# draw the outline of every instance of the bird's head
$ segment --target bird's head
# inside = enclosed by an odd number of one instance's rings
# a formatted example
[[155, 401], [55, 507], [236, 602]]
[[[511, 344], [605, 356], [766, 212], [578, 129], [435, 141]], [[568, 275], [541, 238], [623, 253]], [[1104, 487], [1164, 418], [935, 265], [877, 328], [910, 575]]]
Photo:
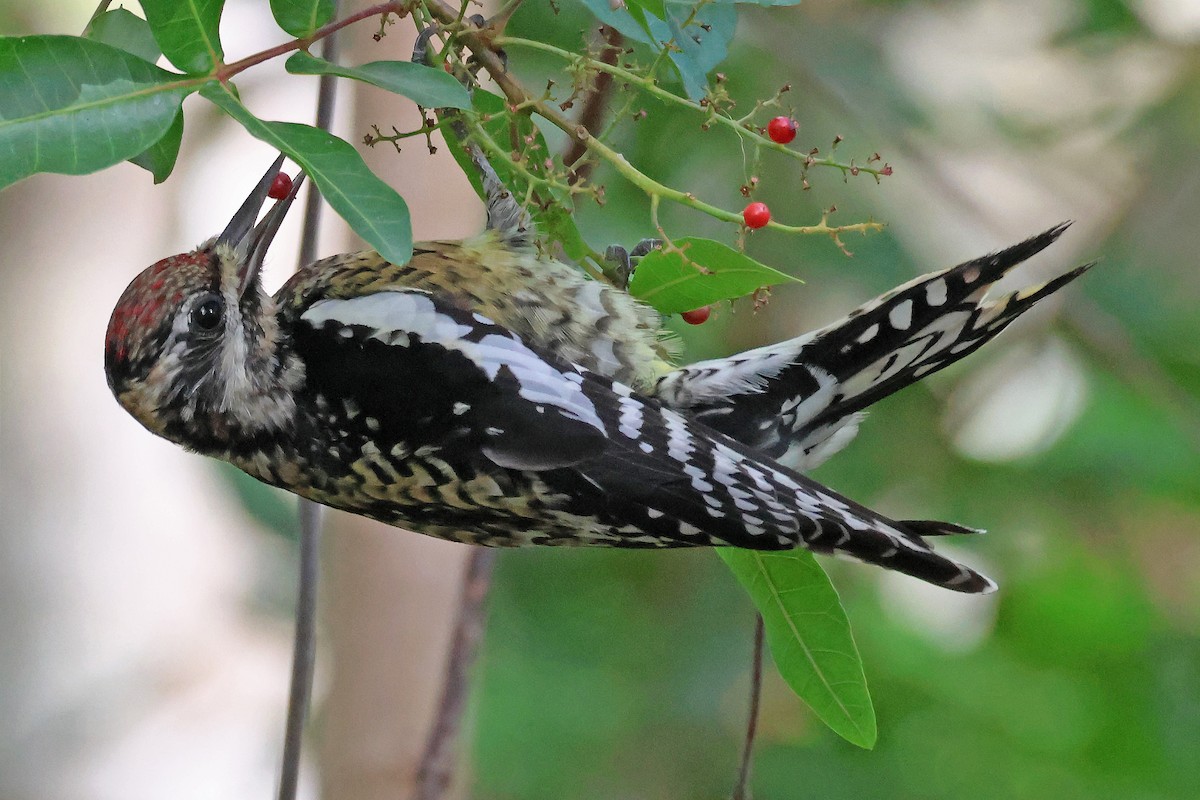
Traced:
[[234, 429], [261, 430], [286, 423], [288, 401], [275, 385], [289, 366], [280, 362], [280, 334], [273, 300], [262, 290], [260, 273], [265, 253], [297, 193], [302, 179], [255, 224], [283, 160], [282, 155], [262, 178], [222, 233], [193, 250], [164, 259], [141, 272], [123, 292], [112, 314], [105, 339], [105, 367], [109, 385], [121, 405], [151, 431], [183, 444], [199, 447], [197, 440], [228, 440]]

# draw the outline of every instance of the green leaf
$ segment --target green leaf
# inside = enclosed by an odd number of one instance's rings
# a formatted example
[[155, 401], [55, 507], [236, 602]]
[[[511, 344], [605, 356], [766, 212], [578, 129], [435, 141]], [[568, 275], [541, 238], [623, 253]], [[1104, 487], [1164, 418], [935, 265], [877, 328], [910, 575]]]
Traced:
[[650, 30], [644, 8], [640, 5], [634, 4], [614, 9], [611, 5], [610, 0], [583, 0], [583, 3], [598, 21], [617, 30], [630, 39], [644, 43], [652, 43], [654, 40]]
[[94, 19], [89, 25], [84, 35], [88, 39], [108, 44], [140, 57], [154, 64], [162, 53], [147, 22], [124, 8], [107, 11]]
[[731, 4], [712, 4], [702, 7], [686, 29], [682, 27], [692, 10], [692, 3], [680, 3], [672, 1], [667, 6], [666, 20], [648, 18], [649, 27], [656, 41], [673, 41], [678, 49], [671, 49], [670, 59], [678, 70], [686, 92], [694, 101], [706, 96], [708, 88], [707, 74], [725, 59], [737, 25], [737, 9]]
[[[147, 21], [124, 8], [107, 11], [94, 19], [83, 36], [89, 39], [111, 45], [144, 59], [154, 64], [162, 54]], [[177, 158], [183, 130], [183, 116], [181, 110], [165, 135], [156, 144], [128, 161], [151, 172], [155, 184], [163, 182], [171, 173]]]
[[226, 84], [209, 84], [202, 93], [244, 127], [252, 135], [285, 153], [304, 169], [332, 208], [350, 225], [353, 230], [389, 261], [398, 265], [406, 263], [412, 256], [412, 238], [409, 212], [403, 199], [389, 186], [372, 173], [352, 145], [324, 130], [301, 124], [260, 120], [238, 101]]
[[297, 38], [303, 38], [311, 35], [314, 31], [328, 23], [333, 19], [335, 12], [333, 0], [269, 0], [272, 13], [278, 25], [286, 32]]
[[845, 739], [866, 749], [874, 746], [877, 736], [876, 720], [861, 661], [848, 620], [835, 590], [809, 551], [799, 550], [765, 552], [721, 547], [717, 551], [749, 593], [764, 620], [765, 636], [781, 676], [829, 727]]
[[151, 173], [155, 184], [162, 183], [172, 172], [178, 156], [183, 130], [184, 121], [182, 109], [177, 114], [174, 121], [164, 136], [156, 143], [142, 153], [130, 159], [130, 162], [145, 169]]
[[224, 60], [224, 56], [219, 37], [219, 25], [224, 0], [141, 0], [141, 4], [156, 40], [163, 53], [173, 65], [186, 72], [197, 73], [207, 73]]
[[[626, 6], [644, 9], [660, 19], [665, 19], [667, 12], [665, 8], [667, 0], [625, 0]], [[795, 6], [800, 4], [803, 0], [712, 0], [716, 4], [730, 5], [743, 4], [770, 7]], [[669, 0], [677, 6], [687, 6], [688, 12], [697, 4], [692, 0]], [[606, 5], [610, 5], [609, 0], [604, 0]]]
[[533, 216], [541, 231], [551, 240], [559, 243], [568, 258], [579, 261], [590, 255], [591, 251], [574, 221], [573, 207], [569, 205], [554, 204], [545, 209], [535, 209]]
[[682, 26], [697, 4], [692, 0], [628, 0], [615, 10], [609, 0], [583, 0], [583, 4], [602, 23], [616, 29], [632, 40], [648, 44], [660, 51], [665, 42], [675, 43], [668, 55], [678, 72], [689, 97], [697, 100], [708, 94], [707, 74], [726, 58], [737, 23], [736, 4], [744, 2], [760, 5], [796, 5], [801, 0], [717, 0], [701, 7], [685, 31]]
[[285, 67], [289, 73], [315, 75], [330, 74], [362, 81], [409, 98], [423, 107], [468, 109], [472, 107], [470, 95], [460, 82], [443, 70], [407, 61], [381, 61], [368, 63], [358, 67], [342, 67], [301, 51], [296, 53], [287, 60]]
[[764, 286], [800, 281], [793, 277], [753, 260], [725, 245], [712, 240], [688, 237], [675, 240], [676, 250], [653, 251], [641, 259], [634, 273], [629, 289], [631, 294], [648, 303], [664, 314], [680, 313], [721, 301], [745, 296]]
[[199, 80], [187, 81], [119, 48], [82, 38], [63, 36], [0, 37], [0, 188], [37, 172], [52, 172], [72, 175], [91, 173], [138, 155], [163, 138], [173, 124], [185, 96], [199, 87]]
[[661, 19], [665, 18], [666, 14], [664, 4], [664, 0], [626, 0], [626, 5], [629, 6], [639, 7], [644, 10]]

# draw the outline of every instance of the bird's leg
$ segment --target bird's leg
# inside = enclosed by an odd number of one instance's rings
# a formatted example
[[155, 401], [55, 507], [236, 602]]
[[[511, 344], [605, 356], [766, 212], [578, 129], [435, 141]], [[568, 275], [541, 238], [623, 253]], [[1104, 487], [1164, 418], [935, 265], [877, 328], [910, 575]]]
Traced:
[[610, 245], [605, 252], [605, 260], [613, 265], [616, 276], [616, 287], [622, 289], [627, 289], [638, 262], [641, 258], [654, 250], [661, 248], [662, 240], [654, 238], [647, 238], [640, 241], [630, 251], [619, 245]]
[[629, 252], [622, 245], [609, 245], [606, 250], [604, 256], [605, 261], [612, 266], [615, 274], [614, 284], [619, 288], [626, 289], [632, 274], [633, 268]]
[[654, 250], [661, 249], [663, 243], [661, 239], [653, 238], [645, 238], [638, 242], [630, 252], [629, 255], [632, 259], [639, 259]]
[[[499, 35], [511, 15], [511, 11], [506, 14], [498, 15], [489, 20], [478, 14], [468, 17], [467, 21], [482, 31], [487, 31], [489, 37]], [[428, 64], [428, 47], [430, 39], [442, 28], [435, 24], [426, 28], [422, 28], [414, 45], [412, 59], [414, 63]], [[497, 56], [502, 64], [507, 70], [507, 54], [503, 49], [497, 48], [492, 50]], [[471, 80], [475, 79], [475, 72], [471, 73]], [[475, 64], [473, 60], [469, 59], [470, 63]]]
[[429, 41], [437, 32], [439, 28], [435, 25], [420, 29], [412, 51], [411, 62], [429, 66]]

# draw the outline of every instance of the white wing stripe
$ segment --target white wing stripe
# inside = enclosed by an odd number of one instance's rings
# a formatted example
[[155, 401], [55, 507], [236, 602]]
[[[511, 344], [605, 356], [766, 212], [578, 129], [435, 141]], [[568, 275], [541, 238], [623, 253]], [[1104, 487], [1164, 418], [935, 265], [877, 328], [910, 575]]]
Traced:
[[607, 433], [592, 402], [585, 396], [578, 381], [543, 360], [514, 336], [488, 332], [476, 342], [467, 338], [474, 329], [439, 311], [429, 294], [414, 290], [381, 292], [351, 299], [326, 299], [313, 304], [301, 318], [318, 329], [333, 320], [341, 326], [358, 326], [372, 330], [370, 337], [387, 344], [395, 343], [409, 346], [411, 337], [460, 352], [480, 368], [493, 381], [501, 369], [507, 367], [518, 383], [518, 392], [524, 400], [553, 407], [570, 417]]

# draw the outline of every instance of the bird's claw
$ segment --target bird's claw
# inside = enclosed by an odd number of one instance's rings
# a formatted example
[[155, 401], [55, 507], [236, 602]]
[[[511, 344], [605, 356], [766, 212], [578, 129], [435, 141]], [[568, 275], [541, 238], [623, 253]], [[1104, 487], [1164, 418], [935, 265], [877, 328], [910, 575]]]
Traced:
[[661, 248], [662, 240], [653, 238], [646, 238], [637, 243], [630, 251], [620, 245], [610, 245], [605, 252], [605, 261], [612, 265], [616, 278], [615, 283], [619, 289], [627, 289], [630, 281], [640, 259], [654, 250]]

